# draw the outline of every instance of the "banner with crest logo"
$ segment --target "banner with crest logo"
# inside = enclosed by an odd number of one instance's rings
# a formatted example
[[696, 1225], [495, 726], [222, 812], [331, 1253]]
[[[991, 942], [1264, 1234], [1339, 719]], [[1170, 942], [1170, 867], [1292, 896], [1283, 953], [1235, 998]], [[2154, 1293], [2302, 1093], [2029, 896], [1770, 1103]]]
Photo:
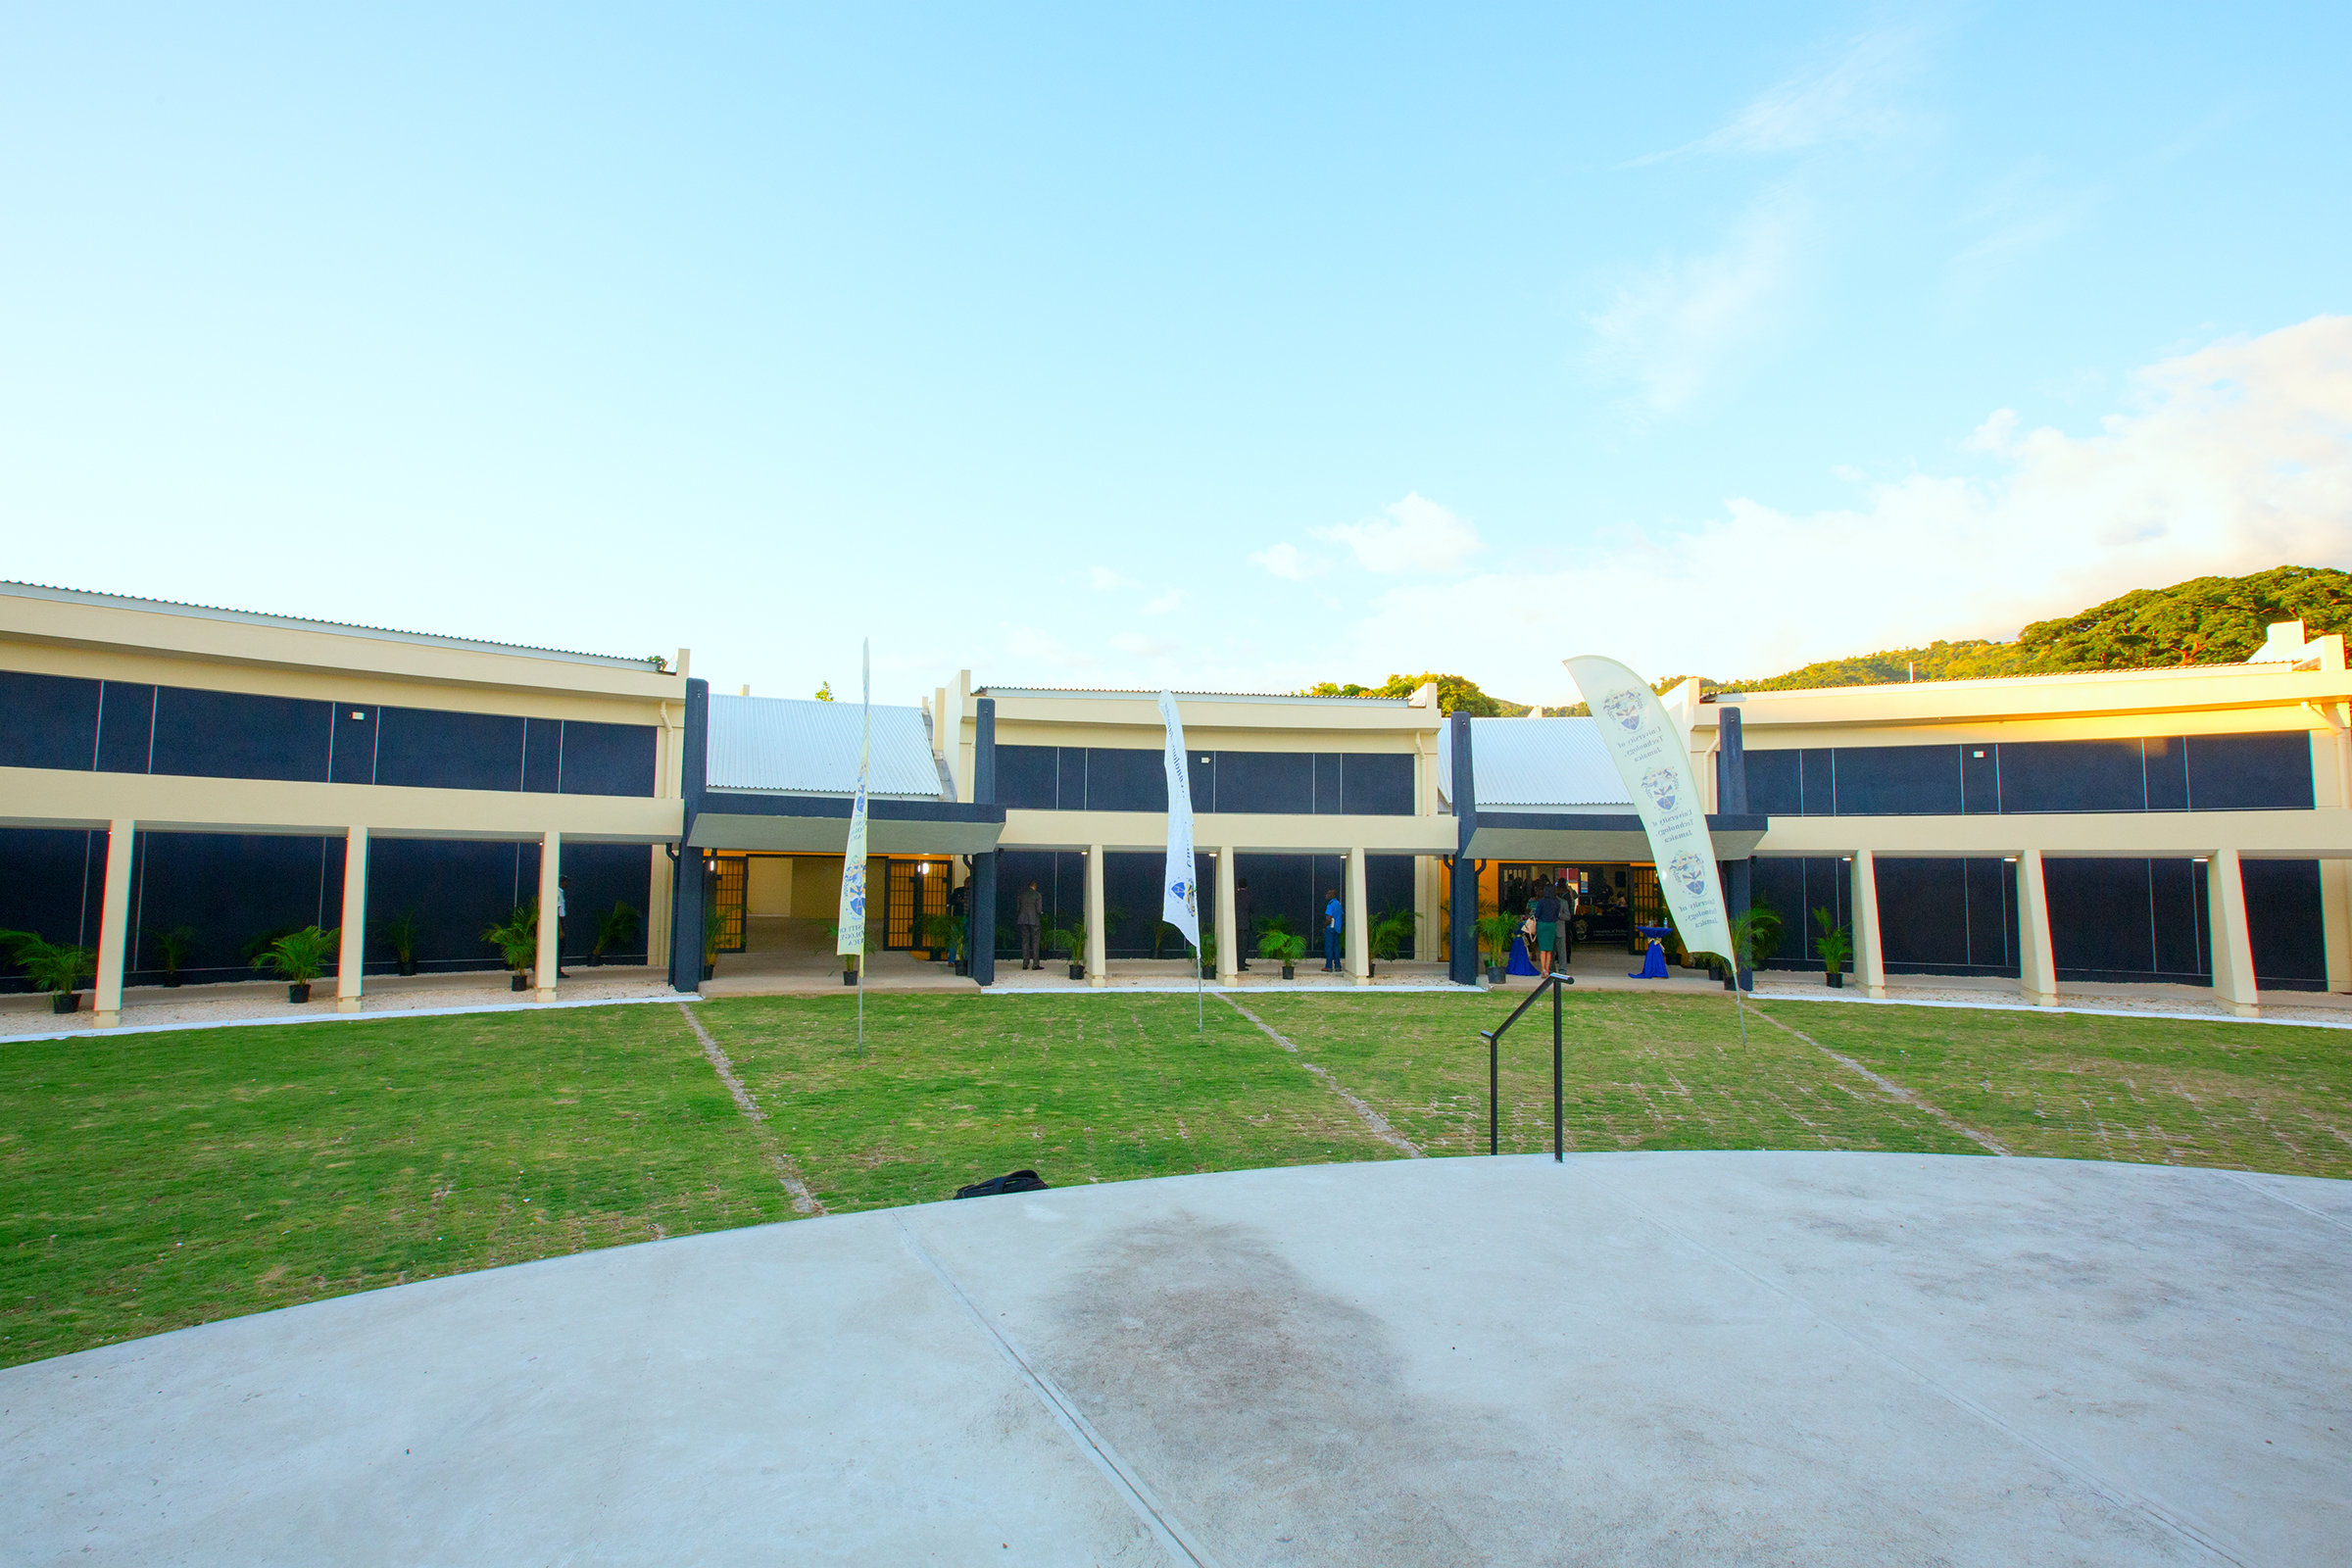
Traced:
[[[865, 948], [867, 898], [868, 791], [870, 760], [870, 642], [861, 653], [862, 686], [862, 724], [858, 773], [845, 848], [837, 928], [837, 955], [863, 955]], [[862, 986], [862, 967], [860, 963], [860, 1008]]]
[[1644, 826], [1663, 894], [1687, 951], [1730, 956], [1734, 951], [1711, 840], [1685, 741], [1646, 683], [1622, 663], [1592, 655], [1563, 661], [1590, 706], [1601, 737]]
[[1166, 858], [1162, 883], [1163, 899], [1162, 920], [1178, 928], [1197, 951], [1200, 947], [1194, 840], [1194, 813], [1190, 796], [1188, 756], [1177, 703], [1172, 693], [1164, 690], [1157, 699], [1165, 733], [1164, 760], [1168, 801], [1168, 820]]

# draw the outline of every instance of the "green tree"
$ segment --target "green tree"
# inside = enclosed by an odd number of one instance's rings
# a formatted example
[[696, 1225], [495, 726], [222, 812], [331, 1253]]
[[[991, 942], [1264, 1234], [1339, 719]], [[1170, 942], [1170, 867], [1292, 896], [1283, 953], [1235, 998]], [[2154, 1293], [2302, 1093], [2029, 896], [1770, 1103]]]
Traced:
[[1492, 697], [1466, 676], [1427, 671], [1419, 674], [1393, 673], [1379, 686], [1324, 681], [1305, 689], [1299, 695], [1330, 697], [1365, 696], [1407, 700], [1425, 684], [1436, 683], [1441, 713], [1449, 715], [1459, 710], [1477, 716], [1517, 716], [1528, 712], [1527, 706]]

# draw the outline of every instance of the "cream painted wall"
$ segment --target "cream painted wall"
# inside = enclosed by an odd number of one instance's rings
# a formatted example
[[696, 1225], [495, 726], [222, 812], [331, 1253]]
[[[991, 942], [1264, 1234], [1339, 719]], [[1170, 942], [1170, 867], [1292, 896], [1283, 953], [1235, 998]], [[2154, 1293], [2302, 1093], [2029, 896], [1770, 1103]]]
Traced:
[[[831, 920], [838, 918], [841, 891], [842, 862], [838, 857], [795, 857], [796, 863], [790, 882], [790, 914], [800, 918]], [[879, 862], [869, 862], [869, 888], [879, 873]]]
[[751, 917], [779, 917], [792, 915], [796, 858], [786, 856], [754, 855], [750, 858], [747, 868], [746, 912]]

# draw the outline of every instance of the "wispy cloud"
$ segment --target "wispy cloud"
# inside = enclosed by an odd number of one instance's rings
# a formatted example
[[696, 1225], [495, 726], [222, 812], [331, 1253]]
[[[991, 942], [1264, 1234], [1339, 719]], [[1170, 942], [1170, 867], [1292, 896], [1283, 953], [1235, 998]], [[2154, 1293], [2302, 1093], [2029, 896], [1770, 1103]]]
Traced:
[[1610, 652], [1653, 675], [1696, 668], [1717, 676], [1755, 676], [1816, 659], [1950, 637], [2013, 635], [2021, 624], [2139, 587], [2289, 564], [2352, 566], [2352, 317], [2322, 317], [2255, 338], [2229, 338], [2144, 368], [2134, 378], [2127, 412], [2110, 413], [2089, 435], [2026, 426], [2013, 411], [1997, 411], [1957, 442], [1999, 466], [1990, 481], [1921, 473], [1868, 485], [1856, 507], [1794, 514], [1743, 497], [1691, 535], [1663, 543], [1629, 531], [1593, 546], [1572, 569], [1536, 574], [1493, 573], [1391, 589], [1353, 632], [1359, 662], [1401, 659], [1462, 669], [1525, 701], [1566, 695], [1519, 688], [1531, 669], [1575, 652]]
[[1109, 566], [1098, 564], [1089, 567], [1089, 584], [1096, 593], [1107, 593], [1138, 586]]
[[1326, 572], [1331, 564], [1324, 559], [1309, 556], [1289, 542], [1280, 542], [1264, 550], [1249, 554], [1248, 560], [1277, 577], [1292, 581], [1303, 581]]
[[1586, 318], [1593, 336], [1592, 361], [1604, 374], [1638, 388], [1642, 401], [1656, 413], [1673, 413], [1684, 409], [1785, 328], [1791, 314], [1811, 204], [1790, 185], [1779, 185], [1765, 191], [1741, 218], [1719, 250], [1694, 259], [1665, 259], [1618, 285], [1605, 308]]
[[1313, 536], [1348, 547], [1362, 569], [1386, 575], [1440, 575], [1458, 570], [1466, 558], [1485, 548], [1473, 525], [1444, 506], [1414, 492], [1384, 508], [1381, 516], [1361, 522], [1311, 528]]
[[1915, 24], [1873, 28], [1825, 53], [1813, 66], [1775, 82], [1718, 129], [1682, 146], [1635, 158], [1626, 167], [1637, 167], [1686, 157], [1715, 154], [1762, 155], [1800, 152], [1834, 142], [1873, 139], [1902, 132], [1914, 119], [1903, 103], [1902, 91], [1918, 73], [1924, 53], [1924, 31]]
[[1146, 602], [1142, 607], [1144, 614], [1164, 615], [1172, 612], [1181, 607], [1184, 601], [1183, 590], [1171, 588]]

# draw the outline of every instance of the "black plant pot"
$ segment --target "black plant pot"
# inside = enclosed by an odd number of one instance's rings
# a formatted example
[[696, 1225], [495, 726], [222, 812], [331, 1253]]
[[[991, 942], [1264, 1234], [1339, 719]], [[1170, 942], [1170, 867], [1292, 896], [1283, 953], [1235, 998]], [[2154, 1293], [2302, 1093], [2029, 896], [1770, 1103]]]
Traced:
[[78, 1010], [80, 1000], [79, 994], [75, 992], [60, 992], [53, 994], [52, 1009], [53, 1013], [60, 1014], [70, 1013]]
[[959, 976], [969, 976], [969, 965], [968, 960], [958, 958], [954, 961], [953, 972]]
[[1826, 973], [1826, 982], [1829, 987], [1835, 989], [1842, 989], [1843, 977], [1842, 972], [1832, 971]]
[[1503, 983], [1505, 977], [1502, 969], [1498, 966], [1490, 964], [1487, 969], [1487, 977], [1490, 985], [1499, 985]]
[[701, 979], [708, 980], [714, 978], [715, 972], [715, 960], [706, 960], [702, 967]]
[[160, 982], [165, 989], [178, 989], [182, 984], [180, 977], [175, 973], [167, 973]]
[[1285, 961], [1282, 966], [1282, 976], [1286, 981], [1295, 979], [1295, 968], [1292, 962]]
[[310, 1000], [311, 986], [309, 982], [289, 983], [287, 990], [289, 1003], [294, 1004], [305, 1004]]
[[1068, 965], [1069, 978], [1074, 981], [1084, 980], [1086, 976], [1086, 969], [1082, 963], [1073, 962]]
[[845, 968], [843, 975], [843, 985], [853, 987], [858, 984], [858, 974], [856, 970]]
[[587, 957], [588, 966], [595, 967], [604, 966], [601, 952], [592, 952]]
[[511, 991], [518, 993], [530, 989], [529, 979], [526, 974], [519, 972], [511, 973]]
[[396, 960], [396, 971], [398, 975], [406, 977], [415, 976], [418, 971], [418, 965], [416, 959], [410, 957]]

